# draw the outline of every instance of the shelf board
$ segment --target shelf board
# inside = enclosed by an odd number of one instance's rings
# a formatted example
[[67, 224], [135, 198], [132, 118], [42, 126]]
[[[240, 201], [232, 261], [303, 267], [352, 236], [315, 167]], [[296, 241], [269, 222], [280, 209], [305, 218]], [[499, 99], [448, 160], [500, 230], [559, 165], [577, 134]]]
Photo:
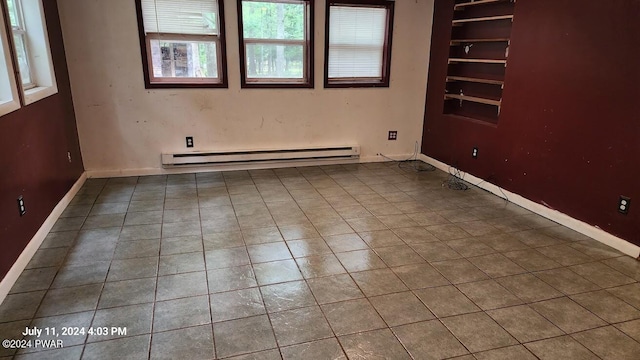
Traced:
[[455, 25], [460, 25], [465, 23], [476, 22], [492, 21], [501, 20], [507, 20], [507, 19], [511, 20], [513, 19], [513, 15], [501, 15], [497, 16], [481, 17], [477, 18], [461, 19], [453, 20], [452, 23], [455, 27]]
[[449, 58], [448, 61], [450, 63], [462, 62], [463, 63], [475, 63], [496, 64], [506, 64], [507, 60], [505, 58], [504, 60], [498, 59], [486, 59], [464, 58]]
[[447, 82], [454, 81], [459, 81], [470, 82], [486, 84], [495, 85], [503, 85], [505, 81], [488, 79], [478, 78], [469, 77], [453, 76], [448, 76], [447, 78]]
[[501, 105], [501, 100], [488, 99], [484, 98], [469, 96], [463, 95], [449, 94], [445, 94], [444, 96], [445, 100], [448, 100], [453, 99], [474, 102], [484, 104], [497, 106], [500, 107]]
[[465, 43], [476, 43], [497, 42], [508, 42], [511, 40], [508, 38], [480, 38], [476, 39], [454, 39], [450, 40], [450, 44], [453, 45], [457, 45]]
[[460, 10], [466, 8], [464, 7], [480, 5], [506, 1], [504, 0], [478, 0], [476, 1], [469, 1], [462, 3], [456, 4], [454, 7], [455, 10]]
[[455, 112], [445, 113], [443, 114], [454, 119], [458, 119], [471, 122], [482, 125], [491, 126], [489, 127], [497, 128], [497, 124], [498, 118], [493, 119], [482, 117], [473, 117], [468, 114], [460, 114]]

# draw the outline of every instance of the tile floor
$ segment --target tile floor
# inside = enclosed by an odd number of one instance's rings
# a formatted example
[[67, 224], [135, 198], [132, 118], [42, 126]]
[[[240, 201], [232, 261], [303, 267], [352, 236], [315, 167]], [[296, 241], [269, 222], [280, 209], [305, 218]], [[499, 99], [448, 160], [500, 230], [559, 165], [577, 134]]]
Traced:
[[388, 163], [376, 164], [88, 180], [52, 230], [0, 308], [0, 339], [17, 339], [26, 326], [97, 328], [126, 327], [127, 335], [109, 334], [61, 336], [65, 348], [53, 350], [30, 348], [17, 351], [0, 348], [0, 359], [191, 359], [446, 359], [640, 359], [640, 263], [588, 238], [477, 189], [452, 192], [441, 185], [447, 174], [440, 172], [413, 173]]

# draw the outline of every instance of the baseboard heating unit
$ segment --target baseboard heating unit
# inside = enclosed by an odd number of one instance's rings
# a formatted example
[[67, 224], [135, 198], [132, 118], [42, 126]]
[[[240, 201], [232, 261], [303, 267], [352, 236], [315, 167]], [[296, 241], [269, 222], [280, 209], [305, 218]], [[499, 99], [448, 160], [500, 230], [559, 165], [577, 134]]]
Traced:
[[255, 168], [272, 166], [276, 167], [320, 165], [348, 163], [360, 162], [360, 146], [336, 146], [331, 147], [292, 148], [288, 149], [272, 149], [229, 151], [194, 152], [162, 154], [162, 164], [164, 168], [209, 166], [214, 167], [240, 167]]

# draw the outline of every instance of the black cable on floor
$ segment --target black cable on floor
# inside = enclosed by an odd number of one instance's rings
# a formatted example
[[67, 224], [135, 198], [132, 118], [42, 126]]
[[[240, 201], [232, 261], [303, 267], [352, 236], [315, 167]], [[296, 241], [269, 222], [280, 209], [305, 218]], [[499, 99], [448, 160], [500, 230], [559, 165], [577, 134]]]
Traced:
[[449, 175], [448, 179], [443, 182], [443, 185], [452, 190], [458, 190], [465, 191], [469, 189], [468, 185], [462, 181], [462, 178], [460, 172], [457, 168], [449, 168]]
[[436, 170], [435, 167], [422, 161], [417, 159], [418, 151], [418, 141], [415, 142], [414, 152], [408, 159], [402, 160], [396, 160], [388, 157], [381, 153], [379, 155], [386, 159], [398, 164], [398, 168], [404, 171], [426, 172], [431, 172]]

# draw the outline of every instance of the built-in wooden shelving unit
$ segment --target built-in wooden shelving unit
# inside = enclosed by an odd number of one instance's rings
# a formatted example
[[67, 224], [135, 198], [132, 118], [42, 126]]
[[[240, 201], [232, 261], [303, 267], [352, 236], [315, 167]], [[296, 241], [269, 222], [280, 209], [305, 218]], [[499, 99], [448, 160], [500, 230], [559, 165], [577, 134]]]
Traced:
[[449, 58], [449, 63], [463, 62], [464, 63], [476, 63], [495, 64], [506, 64], [506, 59], [485, 59], [463, 58]]
[[448, 76], [447, 78], [447, 82], [459, 81], [485, 84], [496, 85], [503, 85], [504, 81], [500, 80], [496, 80], [480, 78], [465, 77], [457, 76]]
[[513, 19], [513, 15], [503, 15], [499, 16], [492, 16], [484, 17], [472, 18], [453, 20], [452, 24], [455, 25], [453, 26], [460, 25], [465, 23], [480, 22], [490, 21], [503, 20], [511, 20]]
[[477, 103], [485, 104], [489, 105], [500, 106], [501, 104], [501, 100], [496, 100], [490, 99], [471, 96], [460, 95], [450, 94], [445, 94], [445, 99], [457, 99], [463, 101], [471, 101]]
[[455, 10], [462, 10], [467, 7], [471, 6], [482, 5], [499, 2], [505, 0], [480, 0], [476, 1], [467, 1], [459, 3], [457, 3], [454, 7]]
[[452, 34], [450, 42], [449, 66], [446, 79], [445, 102], [444, 113], [497, 124], [502, 103], [502, 93], [504, 86], [504, 76], [508, 61], [511, 31], [511, 27], [514, 17], [515, 0], [456, 0], [454, 7], [454, 17], [452, 21]]
[[452, 39], [450, 43], [451, 43], [452, 46], [458, 45], [466, 43], [474, 43], [495, 42], [508, 42], [511, 40], [508, 38], [479, 38], [475, 39]]

